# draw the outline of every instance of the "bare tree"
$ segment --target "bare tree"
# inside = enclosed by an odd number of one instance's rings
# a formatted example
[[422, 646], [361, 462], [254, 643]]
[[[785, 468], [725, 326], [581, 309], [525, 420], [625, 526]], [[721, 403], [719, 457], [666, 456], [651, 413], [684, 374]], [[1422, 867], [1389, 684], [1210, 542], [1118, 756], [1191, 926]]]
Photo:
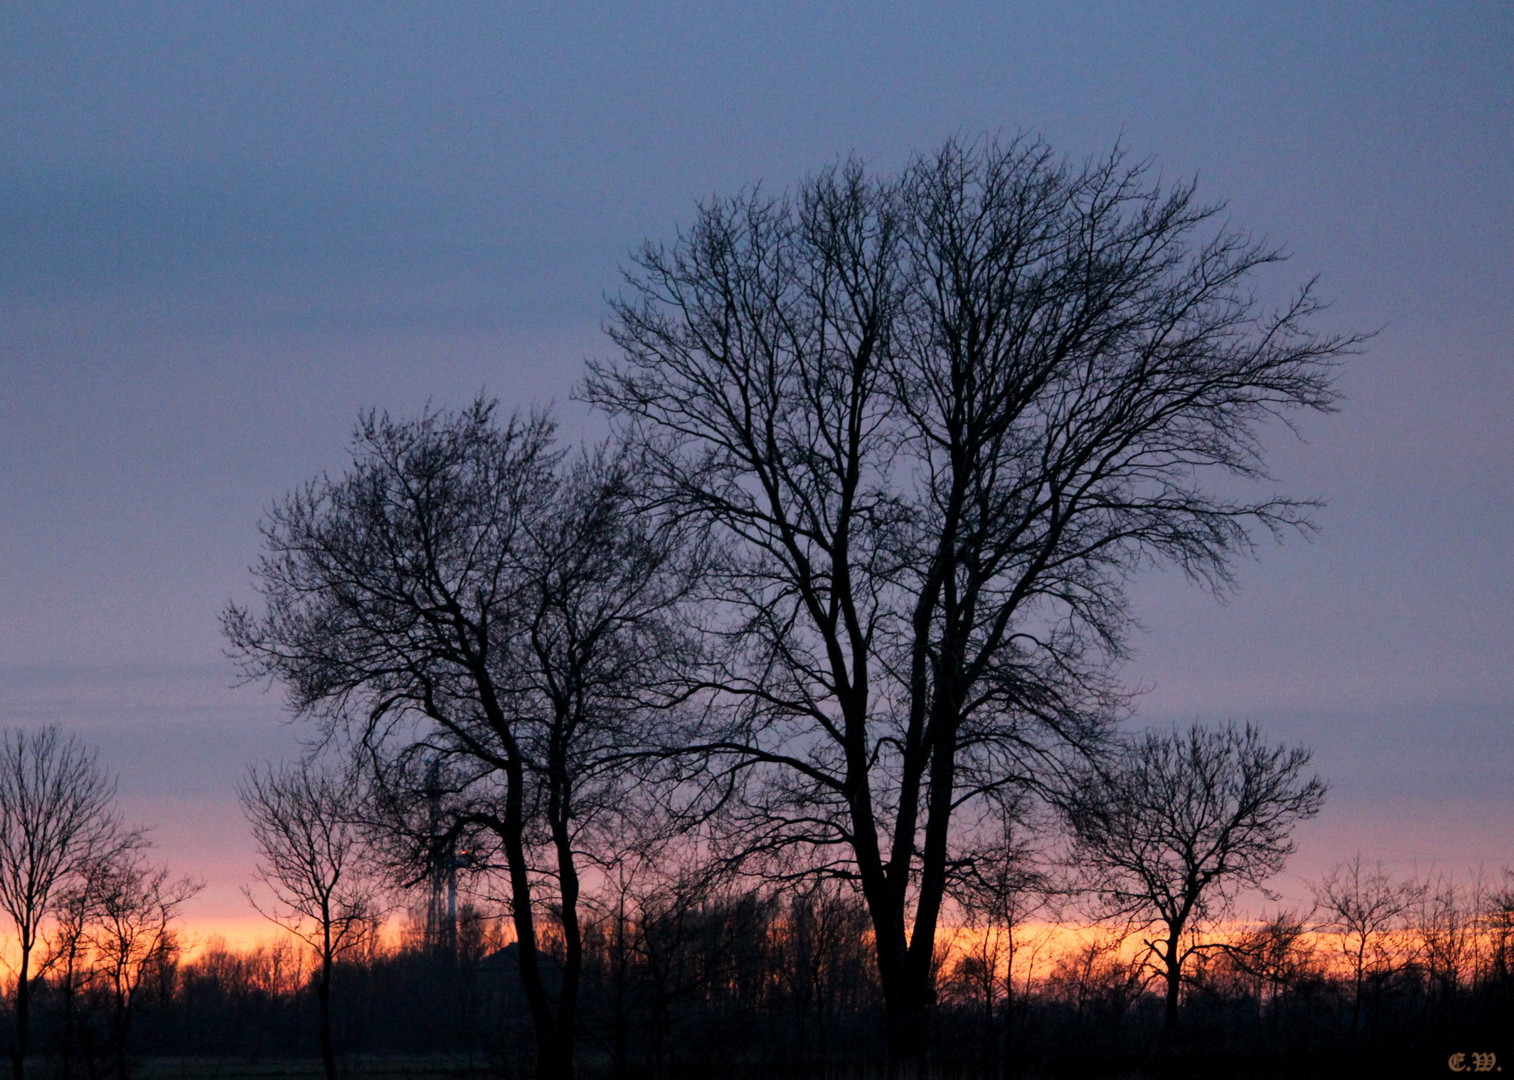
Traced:
[[1297, 990], [1309, 980], [1321, 978], [1323, 974], [1307, 915], [1279, 908], [1270, 917], [1264, 916], [1260, 924], [1231, 935], [1223, 951], [1235, 971], [1253, 980], [1259, 1028], [1265, 1032], [1270, 1018], [1275, 1027], [1275, 1012], [1286, 990]]
[[250, 823], [261, 858], [254, 875], [272, 894], [273, 907], [265, 907], [249, 889], [247, 896], [259, 913], [309, 945], [318, 957], [316, 990], [320, 1013], [320, 1044], [327, 1080], [336, 1080], [337, 1068], [332, 1036], [331, 995], [333, 967], [340, 957], [360, 947], [383, 918], [379, 884], [366, 861], [361, 828], [356, 815], [361, 800], [350, 773], [341, 775], [306, 764], [250, 770], [240, 792], [241, 805]]
[[1423, 889], [1413, 880], [1393, 882], [1380, 864], [1364, 865], [1359, 851], [1351, 860], [1338, 864], [1314, 889], [1315, 906], [1325, 916], [1320, 928], [1330, 932], [1352, 978], [1351, 1033], [1359, 1031], [1368, 979], [1385, 976], [1399, 965], [1395, 937], [1405, 929], [1405, 918], [1419, 900]]
[[[970, 985], [983, 1006], [985, 1023], [984, 1068], [989, 1073], [997, 1072], [1001, 1036], [1006, 1069], [1015, 1048], [1013, 1041], [1017, 1002], [1016, 965], [1025, 968], [1027, 987], [1038, 951], [1044, 946], [1047, 933], [1028, 934], [1024, 924], [1038, 912], [1055, 919], [1054, 902], [1069, 891], [1065, 883], [1052, 881], [1049, 856], [1034, 843], [1042, 834], [1028, 817], [1030, 809], [1023, 789], [1003, 789], [989, 802], [993, 809], [974, 842], [972, 858], [959, 871], [952, 889], [971, 943], [960, 958], [956, 973], [959, 983]], [[1002, 988], [1003, 1008], [996, 1004]]]
[[1140, 959], [1127, 957], [1125, 929], [1104, 927], [1079, 944], [1060, 952], [1043, 981], [1043, 991], [1054, 1000], [1059, 1000], [1072, 1010], [1074, 1038], [1081, 1037], [1089, 1028], [1088, 1020], [1102, 1021], [1093, 1030], [1115, 1026], [1141, 997], [1148, 975]]
[[16, 1037], [11, 1055], [15, 1080], [23, 1080], [29, 1043], [33, 956], [44, 921], [54, 914], [57, 903], [66, 886], [77, 884], [90, 864], [119, 838], [120, 824], [114, 802], [115, 784], [97, 764], [96, 756], [75, 738], [63, 736], [55, 726], [32, 732], [22, 728], [5, 730], [0, 737], [0, 908], [13, 924], [18, 947], [15, 992]]
[[1223, 226], [1186, 183], [1165, 187], [1117, 151], [1078, 168], [1058, 161], [1042, 142], [1020, 138], [1006, 145], [949, 143], [894, 178], [873, 178], [855, 161], [806, 181], [791, 200], [755, 191], [703, 206], [693, 227], [670, 246], [643, 248], [609, 325], [620, 359], [592, 365], [584, 396], [616, 416], [647, 464], [651, 497], [709, 529], [730, 555], [716, 588], [730, 657], [714, 681], [733, 708], [699, 746], [728, 777], [736, 844], [752, 854], [796, 847], [858, 881], [871, 914], [893, 1058], [921, 1059], [937, 927], [962, 840], [953, 824], [999, 787], [1052, 783], [1067, 751], [1096, 741], [1119, 694], [1106, 677], [1128, 621], [1124, 581], [1139, 566], [1166, 560], [1217, 587], [1257, 526], [1274, 531], [1306, 526], [1306, 505], [1286, 497], [1225, 498], [1205, 485], [1207, 475], [1265, 478], [1259, 432], [1268, 420], [1333, 407], [1332, 365], [1356, 340], [1309, 330], [1318, 306], [1308, 285], [1274, 311], [1256, 300], [1255, 278], [1279, 253]]
[[1490, 970], [1489, 977], [1507, 996], [1514, 983], [1514, 870], [1505, 868], [1499, 885], [1495, 888], [1490, 886], [1490, 894], [1484, 898], [1482, 917], [1488, 936]]
[[1428, 978], [1427, 989], [1437, 1007], [1450, 1012], [1460, 1008], [1460, 995], [1476, 981], [1483, 964], [1482, 952], [1486, 937], [1482, 923], [1486, 901], [1486, 884], [1479, 872], [1463, 883], [1446, 873], [1438, 873], [1418, 883], [1412, 915], [1416, 950]]
[[[354, 466], [344, 478], [320, 480], [276, 507], [264, 529], [266, 552], [256, 571], [265, 611], [227, 610], [225, 628], [247, 673], [283, 681], [293, 708], [349, 735], [370, 761], [381, 795], [400, 804], [392, 817], [405, 818], [404, 800], [427, 788], [417, 776], [448, 777], [445, 821], [426, 826], [425, 846], [432, 860], [470, 830], [482, 830], [495, 841], [507, 875], [522, 983], [535, 1031], [538, 1072], [544, 1076], [570, 1076], [582, 958], [578, 871], [586, 837], [619, 809], [642, 726], [671, 701], [657, 689], [673, 672], [680, 643], [667, 618], [686, 590], [685, 547], [678, 536], [647, 529], [633, 509], [623, 462], [595, 454], [565, 473], [545, 417], [496, 426], [492, 404], [480, 401], [462, 414], [430, 413], [410, 423], [370, 415], [358, 430]], [[559, 990], [552, 996], [539, 963], [538, 911], [550, 901], [561, 918], [566, 953]]]
[[537, 806], [558, 887], [558, 909], [565, 951], [558, 1008], [566, 1055], [573, 1030], [583, 963], [580, 866], [587, 860], [606, 868], [628, 853], [636, 808], [629, 800], [633, 755], [676, 728], [668, 711], [684, 699], [693, 652], [675, 617], [701, 575], [703, 542], [681, 531], [658, 533], [646, 527], [635, 511], [632, 475], [625, 464], [600, 453], [584, 458], [564, 479], [552, 506], [534, 533], [528, 577], [529, 600], [510, 698], [517, 715], [528, 718], [523, 742], [538, 796]]
[[1094, 875], [1095, 886], [1114, 911], [1158, 927], [1161, 935], [1145, 944], [1157, 961], [1165, 984], [1164, 1045], [1169, 1043], [1177, 1023], [1184, 962], [1205, 944], [1186, 937], [1206, 919], [1222, 911], [1240, 888], [1257, 887], [1281, 870], [1293, 849], [1291, 833], [1296, 824], [1317, 814], [1323, 803], [1325, 784], [1303, 773], [1311, 757], [1307, 749], [1268, 745], [1252, 725], [1209, 730], [1195, 724], [1184, 731], [1146, 732], [1124, 756], [1088, 775], [1066, 807], [1075, 842], [1075, 858]]
[[64, 1016], [60, 1070], [65, 1079], [72, 1075], [74, 1047], [79, 1033], [79, 1004], [107, 975], [96, 946], [112, 881], [119, 876], [120, 867], [139, 857], [149, 844], [143, 829], [117, 832], [91, 856], [60, 892], [53, 907], [47, 938], [47, 950], [37, 970], [38, 976], [49, 975], [63, 999]]
[[128, 1080], [127, 1049], [131, 1023], [141, 988], [150, 976], [159, 974], [176, 960], [180, 945], [174, 923], [184, 903], [203, 889], [203, 883], [187, 878], [174, 879], [166, 866], [153, 865], [147, 858], [145, 841], [119, 846], [111, 857], [98, 863], [91, 874], [89, 907], [92, 917], [85, 934], [95, 960], [103, 974], [110, 995], [112, 1044], [118, 1080]]
[[74, 1047], [77, 1038], [80, 999], [93, 981], [94, 972], [89, 963], [88, 934], [94, 913], [94, 893], [91, 874], [86, 873], [84, 880], [72, 883], [61, 892], [54, 908], [51, 931], [40, 970], [52, 975], [63, 1005], [63, 1025], [59, 1074], [66, 1080], [72, 1076]]
[[817, 878], [790, 892], [773, 960], [786, 982], [794, 1007], [794, 1029], [799, 1061], [811, 1062], [808, 1033], [811, 1016], [816, 1024], [813, 1063], [823, 1068], [830, 1059], [830, 1035], [836, 1000], [848, 984], [854, 989], [868, 970], [864, 944], [869, 921], [856, 892], [840, 882]]

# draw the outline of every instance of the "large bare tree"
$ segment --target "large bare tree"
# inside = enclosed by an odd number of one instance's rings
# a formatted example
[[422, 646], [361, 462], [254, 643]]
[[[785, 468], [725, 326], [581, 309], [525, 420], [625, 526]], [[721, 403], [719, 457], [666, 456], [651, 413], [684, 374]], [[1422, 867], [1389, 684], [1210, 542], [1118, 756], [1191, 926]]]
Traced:
[[1356, 340], [1311, 329], [1318, 306], [1308, 285], [1270, 309], [1257, 300], [1257, 274], [1280, 255], [1227, 225], [1186, 184], [1164, 185], [1117, 151], [1081, 166], [1066, 164], [1041, 142], [1025, 137], [1006, 144], [950, 142], [893, 177], [873, 177], [856, 161], [822, 172], [784, 199], [755, 190], [704, 205], [687, 233], [641, 250], [609, 323], [619, 358], [593, 365], [584, 396], [611, 412], [646, 464], [651, 496], [723, 541], [729, 556], [716, 590], [729, 654], [713, 682], [733, 708], [700, 745], [727, 779], [739, 847], [758, 856], [796, 850], [857, 880], [872, 917], [892, 1058], [918, 1061], [924, 1053], [935, 939], [950, 876], [973, 855], [961, 826], [975, 803], [1004, 785], [1049, 783], [1069, 751], [1098, 740], [1118, 695], [1106, 676], [1129, 621], [1124, 584], [1132, 570], [1163, 561], [1222, 586], [1231, 557], [1250, 549], [1253, 531], [1306, 527], [1307, 504], [1277, 494], [1238, 495], [1235, 481], [1265, 479], [1260, 433], [1271, 420], [1334, 407], [1333, 364]]
[[[565, 469], [545, 418], [495, 424], [492, 404], [480, 402], [461, 414], [431, 413], [409, 423], [371, 416], [359, 429], [353, 468], [342, 478], [321, 480], [277, 506], [264, 530], [266, 552], [256, 572], [264, 610], [229, 609], [225, 628], [248, 673], [283, 681], [294, 708], [354, 737], [400, 819], [415, 776], [447, 778], [441, 834], [424, 837], [432, 857], [451, 850], [450, 838], [483, 829], [500, 852], [508, 884], [522, 984], [534, 1024], [539, 1075], [571, 1076], [582, 953], [578, 907], [585, 838], [619, 808], [643, 725], [678, 698], [660, 691], [679, 670], [681, 640], [668, 616], [688, 590], [690, 545], [641, 524], [621, 461], [599, 453]], [[562, 979], [554, 996], [543, 976], [538, 921], [549, 902], [563, 927]]]
[[1326, 785], [1316, 776], [1304, 775], [1310, 756], [1308, 750], [1268, 744], [1253, 726], [1208, 729], [1195, 724], [1187, 729], [1146, 733], [1124, 752], [1086, 775], [1066, 804], [1079, 862], [1114, 911], [1160, 931], [1146, 946], [1165, 983], [1164, 1046], [1169, 1046], [1176, 1028], [1184, 962], [1198, 950], [1211, 946], [1187, 936], [1220, 911], [1243, 887], [1257, 887], [1281, 870], [1294, 847], [1290, 836], [1296, 824], [1317, 814], [1322, 805]]
[[13, 1076], [22, 1080], [29, 1046], [33, 956], [45, 921], [55, 914], [55, 907], [68, 886], [79, 885], [92, 864], [120, 841], [120, 821], [115, 806], [115, 784], [81, 742], [50, 726], [38, 730], [6, 729], [0, 736], [0, 909], [12, 921], [18, 947], [14, 1004], [16, 1031], [12, 1052]]

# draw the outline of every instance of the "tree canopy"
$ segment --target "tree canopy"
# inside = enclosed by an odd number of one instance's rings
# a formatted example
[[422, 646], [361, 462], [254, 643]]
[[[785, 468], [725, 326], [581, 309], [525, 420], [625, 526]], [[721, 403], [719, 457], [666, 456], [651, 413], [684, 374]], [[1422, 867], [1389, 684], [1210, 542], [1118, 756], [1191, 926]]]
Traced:
[[619, 355], [592, 365], [584, 396], [610, 412], [644, 464], [650, 497], [709, 530], [727, 554], [711, 587], [727, 651], [713, 681], [729, 707], [699, 746], [726, 779], [728, 847], [748, 859], [803, 859], [856, 880], [872, 917], [895, 1054], [921, 1056], [935, 934], [950, 877], [973, 858], [968, 820], [1001, 787], [1051, 785], [1073, 755], [1097, 744], [1122, 697], [1109, 675], [1131, 620], [1125, 584], [1139, 567], [1167, 562], [1216, 587], [1260, 531], [1308, 528], [1308, 501], [1264, 491], [1249, 499], [1215, 477], [1264, 482], [1263, 432], [1271, 422], [1335, 407], [1334, 365], [1357, 339], [1316, 331], [1312, 282], [1273, 309], [1258, 300], [1257, 277], [1280, 252], [1227, 225], [1188, 183], [1164, 184], [1119, 150], [1076, 166], [1036, 139], [948, 143], [893, 176], [875, 176], [855, 160], [820, 172], [787, 197], [756, 190], [709, 202], [672, 243], [642, 248], [608, 326]]

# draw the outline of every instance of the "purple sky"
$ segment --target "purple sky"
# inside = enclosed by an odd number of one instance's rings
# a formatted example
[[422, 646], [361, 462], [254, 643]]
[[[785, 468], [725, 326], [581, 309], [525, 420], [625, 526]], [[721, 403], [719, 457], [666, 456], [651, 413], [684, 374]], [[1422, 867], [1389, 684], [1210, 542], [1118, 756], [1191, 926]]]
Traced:
[[216, 613], [246, 591], [261, 510], [314, 473], [340, 467], [358, 410], [463, 403], [483, 387], [512, 406], [557, 401], [572, 432], [594, 427], [567, 399], [584, 357], [609, 351], [598, 327], [628, 248], [690, 219], [695, 200], [758, 181], [777, 189], [852, 151], [885, 170], [950, 135], [1035, 129], [1073, 157], [1102, 153], [1117, 137], [1172, 178], [1198, 174], [1203, 196], [1228, 199], [1233, 221], [1287, 245], [1294, 255], [1279, 284], [1320, 273], [1331, 329], [1382, 329], [1344, 377], [1345, 411], [1307, 424], [1307, 443], [1276, 439], [1276, 471], [1291, 491], [1328, 498], [1318, 541], [1266, 548], [1225, 605], [1168, 576], [1140, 583], [1134, 681], [1148, 688], [1140, 720], [1256, 719], [1279, 738], [1310, 743], [1333, 792], [1280, 885], [1287, 894], [1358, 849], [1401, 870], [1514, 864], [1514, 540], [1514, 365], [1514, 9], [1505, 4], [1351, 5], [875, 5], [854, 14], [821, 13], [812, 4], [590, 5], [262, 4], [6, 3], [0, 13], [0, 724], [56, 721], [101, 747], [133, 815], [156, 824], [163, 856], [209, 881], [197, 917], [239, 917], [252, 853], [232, 790], [249, 758], [287, 755], [295, 745], [275, 696], [231, 688]]

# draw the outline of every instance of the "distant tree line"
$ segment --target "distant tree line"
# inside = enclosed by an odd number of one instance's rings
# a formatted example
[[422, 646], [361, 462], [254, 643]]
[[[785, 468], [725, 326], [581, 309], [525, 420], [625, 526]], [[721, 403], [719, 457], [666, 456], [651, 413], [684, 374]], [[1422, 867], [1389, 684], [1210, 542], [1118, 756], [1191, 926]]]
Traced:
[[[1278, 911], [1214, 928], [1195, 938], [1224, 946], [1201, 951], [1184, 973], [1181, 997], [1185, 1059], [1219, 1077], [1271, 1063], [1275, 1075], [1394, 1068], [1421, 1059], [1442, 1068], [1450, 1052], [1500, 1049], [1514, 1005], [1514, 877], [1395, 880], [1357, 858], [1317, 883], [1314, 911]], [[584, 1073], [607, 1077], [880, 1074], [887, 1061], [877, 1035], [884, 1009], [863, 906], [839, 886], [723, 888], [660, 880], [607, 886], [584, 922], [584, 969], [577, 1059]], [[1167, 984], [1161, 956], [1121, 923], [1083, 923], [1075, 931], [1038, 921], [970, 925], [942, 944], [932, 969], [933, 1065], [946, 1074], [968, 1076], [1100, 1075], [1133, 1070], [1155, 1057], [1166, 1036]], [[409, 1058], [458, 1075], [514, 1075], [532, 1068], [534, 1041], [503, 911], [466, 902], [461, 910], [455, 951], [438, 951], [417, 911], [409, 932], [344, 954], [334, 967], [332, 1046], [341, 1067], [360, 1076], [363, 1058]], [[287, 939], [239, 951], [212, 943], [189, 958], [161, 952], [141, 981], [132, 1015], [135, 1054], [269, 1062], [313, 1049], [320, 1029], [318, 951]], [[51, 973], [35, 984], [34, 1054], [45, 1075], [113, 1076], [113, 990], [107, 977], [69, 982]], [[558, 973], [565, 958], [560, 927], [543, 924], [543, 970]], [[1368, 925], [1360, 913], [1373, 905], [1382, 912]]]

